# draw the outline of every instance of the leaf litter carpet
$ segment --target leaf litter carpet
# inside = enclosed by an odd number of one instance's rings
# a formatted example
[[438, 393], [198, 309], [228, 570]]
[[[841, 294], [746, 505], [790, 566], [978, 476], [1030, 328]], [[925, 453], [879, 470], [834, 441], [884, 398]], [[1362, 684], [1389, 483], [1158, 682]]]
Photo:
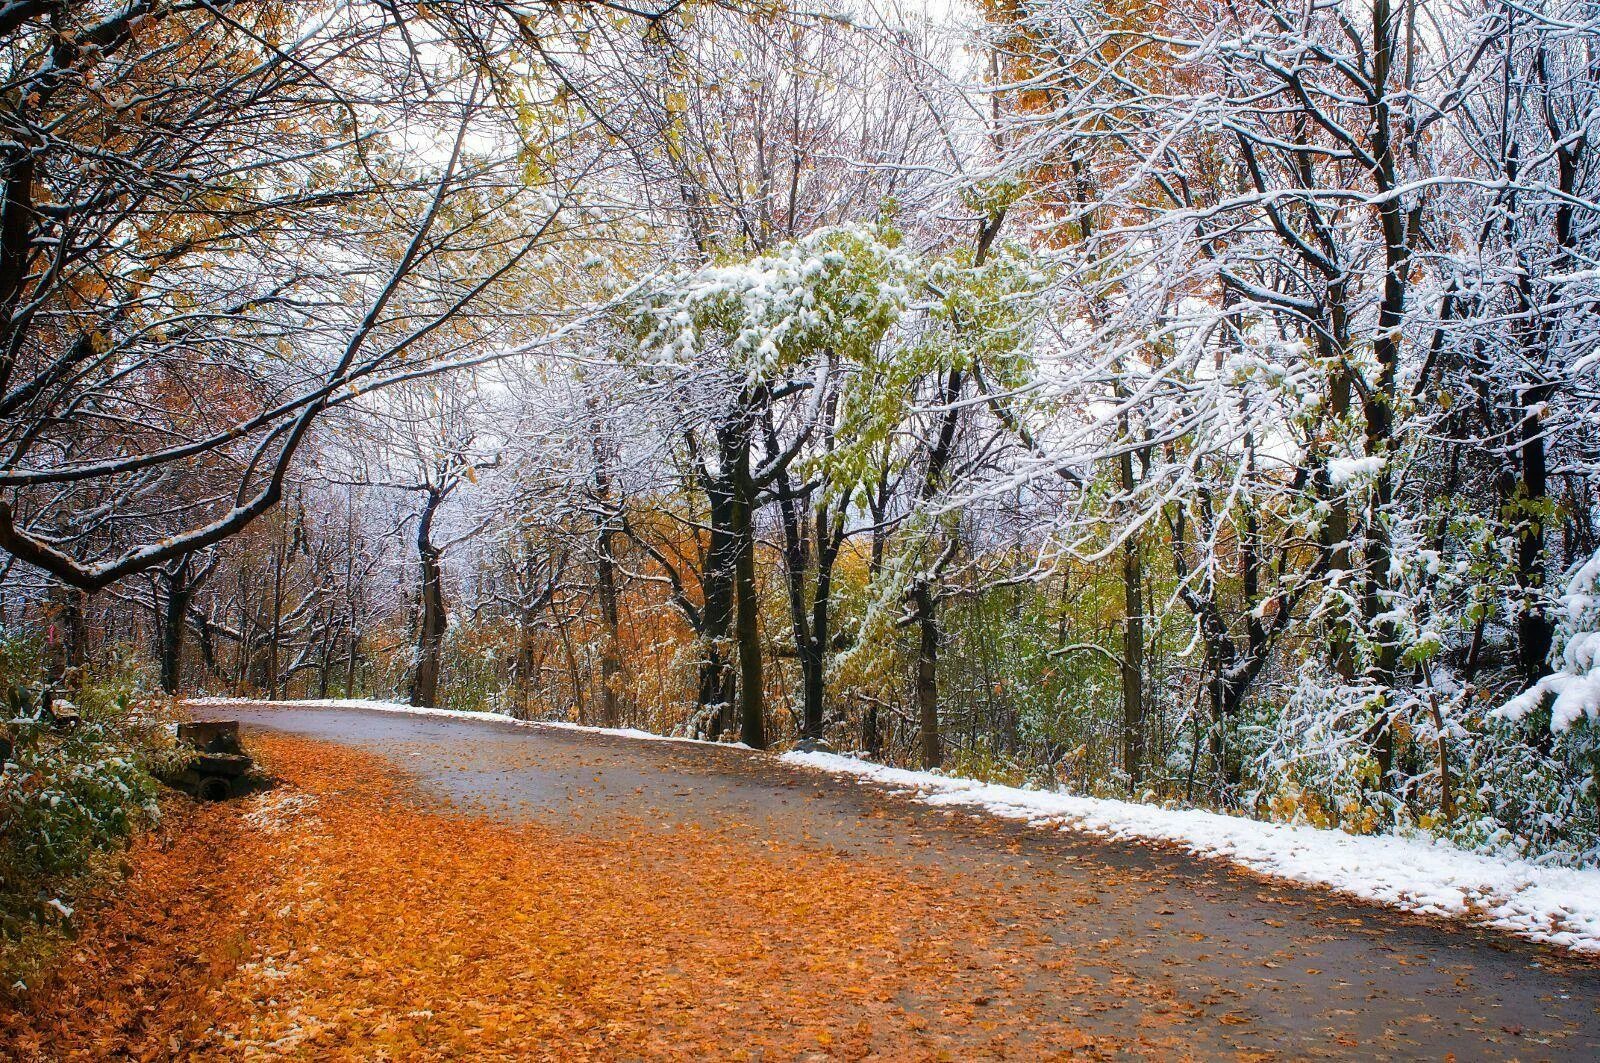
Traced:
[[[947, 870], [922, 872], [731, 831], [622, 822], [604, 836], [464, 814], [421, 798], [379, 757], [304, 739], [267, 735], [252, 742], [281, 783], [244, 803], [197, 806], [175, 799], [163, 824], [129, 850], [127, 879], [82, 917], [84, 929], [48, 983], [31, 989], [22, 1003], [0, 1001], [0, 1055], [24, 1060], [67, 1059], [891, 1059], [1184, 1057], [1196, 1008], [1129, 977], [1114, 985], [1075, 970], [1078, 957], [1030, 930], [1026, 906], [1008, 891]], [[1135, 1035], [1091, 1034], [1093, 1014], [1132, 1003], [1142, 1014]], [[1250, 1020], [1225, 1010], [1201, 1021], [1230, 1025]]]

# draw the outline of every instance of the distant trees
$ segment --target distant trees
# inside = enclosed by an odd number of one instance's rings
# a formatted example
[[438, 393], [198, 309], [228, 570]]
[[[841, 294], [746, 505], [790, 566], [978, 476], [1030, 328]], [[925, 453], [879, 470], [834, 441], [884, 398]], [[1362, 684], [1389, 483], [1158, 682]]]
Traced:
[[481, 524], [470, 522], [451, 531], [441, 526], [442, 513], [459, 490], [478, 479], [479, 470], [493, 467], [499, 460], [495, 440], [483, 440], [489, 410], [468, 378], [456, 381], [448, 391], [411, 384], [395, 388], [379, 397], [380, 406], [363, 419], [363, 438], [353, 448], [358, 468], [349, 484], [414, 498], [414, 509], [400, 520], [396, 530], [408, 534], [415, 547], [416, 568], [414, 641], [406, 694], [412, 705], [427, 707], [437, 704], [449, 610], [443, 569], [446, 552], [481, 531]]

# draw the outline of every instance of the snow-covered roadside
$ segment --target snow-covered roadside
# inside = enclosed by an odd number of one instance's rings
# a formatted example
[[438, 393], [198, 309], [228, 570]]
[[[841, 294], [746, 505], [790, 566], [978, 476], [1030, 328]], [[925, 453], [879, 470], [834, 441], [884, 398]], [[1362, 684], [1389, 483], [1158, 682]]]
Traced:
[[1428, 839], [1349, 835], [1341, 831], [1267, 823], [1202, 811], [1167, 809], [1149, 805], [1028, 790], [887, 767], [836, 754], [791, 752], [779, 758], [785, 762], [916, 792], [917, 799], [933, 806], [965, 806], [1039, 826], [1081, 830], [1116, 838], [1173, 842], [1199, 855], [1221, 857], [1266, 875], [1324, 886], [1361, 898], [1429, 915], [1464, 916], [1476, 922], [1584, 953], [1600, 954], [1600, 871], [1537, 866], [1522, 860], [1496, 858], [1470, 853]]
[[560, 721], [524, 720], [493, 712], [446, 710], [364, 699], [342, 699], [272, 700], [219, 697], [184, 698], [189, 705], [235, 705], [263, 707], [354, 709], [453, 719], [468, 719], [527, 727], [546, 728], [610, 735], [648, 741], [709, 745], [746, 749], [751, 748], [741, 743], [713, 742], [701, 739], [663, 735], [632, 728], [605, 728]]

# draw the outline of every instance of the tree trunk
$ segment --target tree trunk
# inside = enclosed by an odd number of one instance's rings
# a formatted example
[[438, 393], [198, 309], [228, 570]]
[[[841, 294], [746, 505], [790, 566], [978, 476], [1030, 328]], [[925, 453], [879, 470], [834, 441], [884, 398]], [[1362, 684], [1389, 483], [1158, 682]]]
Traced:
[[[780, 471], [777, 480], [785, 547], [784, 556], [794, 646], [800, 669], [802, 702], [800, 737], [815, 741], [823, 739], [825, 716], [825, 671], [831, 639], [831, 592], [833, 571], [843, 540], [844, 522], [834, 527], [826, 500], [816, 505], [809, 540], [802, 508], [806, 497], [793, 491], [787, 471]], [[815, 547], [815, 582], [809, 608], [806, 603], [806, 581], [814, 543]], [[774, 454], [778, 450], [775, 436], [769, 425], [769, 448]]]
[[[1384, 460], [1374, 480], [1371, 514], [1365, 525], [1364, 578], [1362, 593], [1362, 615], [1377, 645], [1368, 674], [1386, 692], [1393, 684], [1399, 653], [1397, 625], [1389, 616], [1393, 580], [1391, 559], [1393, 546], [1387, 516], [1392, 504], [1394, 474], [1389, 462], [1393, 448], [1394, 408], [1409, 259], [1408, 227], [1402, 199], [1392, 193], [1398, 180], [1386, 92], [1394, 51], [1394, 33], [1388, 0], [1376, 0], [1373, 11], [1374, 51], [1374, 80], [1380, 92], [1373, 110], [1374, 179], [1379, 191], [1385, 194], [1378, 207], [1385, 257], [1385, 275], [1379, 304], [1373, 352], [1378, 374], [1367, 390], [1363, 403], [1367, 454]], [[1392, 793], [1395, 738], [1391, 707], [1383, 705], [1369, 732], [1379, 770], [1379, 787]]]
[[204, 673], [208, 680], [217, 677], [219, 671], [215, 647], [210, 628], [209, 618], [197, 609], [192, 609], [189, 618], [194, 627], [196, 643]]
[[1551, 392], [1552, 385], [1544, 384], [1526, 389], [1522, 399], [1519, 458], [1520, 472], [1512, 502], [1517, 512], [1517, 566], [1515, 575], [1519, 601], [1517, 618], [1518, 662], [1523, 683], [1530, 687], [1550, 672], [1549, 660], [1554, 640], [1554, 625], [1543, 602], [1546, 562], [1545, 524], [1548, 519], [1548, 474], [1543, 422], [1538, 411]]
[[[1124, 713], [1123, 753], [1124, 769], [1128, 777], [1130, 793], [1137, 795], [1144, 778], [1145, 710], [1143, 683], [1144, 664], [1143, 657], [1144, 637], [1142, 591], [1142, 567], [1138, 543], [1133, 536], [1123, 544], [1122, 568], [1124, 599], [1124, 622], [1122, 656], [1120, 671]], [[1131, 456], [1124, 456], [1123, 461], [1131, 464]]]
[[[600, 650], [601, 710], [603, 726], [616, 727], [620, 723], [619, 690], [621, 679], [620, 648], [620, 628], [616, 573], [617, 567], [613, 550], [614, 529], [609, 516], [603, 514], [597, 523], [595, 564], [598, 602], [604, 629]], [[601, 426], [596, 422], [592, 443], [596, 497], [602, 508], [610, 503], [611, 479], [601, 442]]]
[[356, 582], [354, 576], [356, 552], [355, 513], [353, 493], [347, 501], [346, 518], [345, 594], [346, 623], [345, 642], [345, 666], [343, 696], [347, 698], [355, 698], [359, 643], [360, 638], [357, 611]]
[[[793, 644], [801, 675], [802, 708], [800, 733], [803, 739], [820, 739], [822, 734], [822, 687], [821, 650], [818, 644], [819, 633], [813, 630], [812, 616], [806, 605], [805, 583], [809, 564], [810, 545], [799, 510], [801, 500], [793, 492], [786, 472], [777, 477], [781, 523], [784, 536], [784, 568]], [[768, 448], [777, 451], [775, 438]], [[826, 619], [826, 606], [822, 615]]]
[[766, 746], [764, 726], [764, 684], [759, 629], [759, 603], [756, 584], [753, 497], [755, 489], [751, 479], [749, 448], [741, 448], [733, 470], [736, 627], [739, 667], [738, 699], [741, 740], [751, 748], [762, 749]]
[[288, 550], [287, 545], [288, 526], [286, 516], [280, 523], [280, 533], [274, 553], [274, 568], [272, 602], [272, 620], [269, 633], [266, 662], [266, 682], [269, 700], [276, 700], [280, 697], [279, 647], [282, 625], [285, 571]]
[[327, 699], [330, 694], [334, 648], [337, 643], [336, 625], [331, 621], [325, 631], [319, 653], [318, 682], [317, 699]]
[[[1344, 491], [1334, 488], [1326, 463], [1328, 455], [1324, 455], [1315, 480], [1321, 494], [1329, 498], [1328, 516], [1322, 527], [1321, 548], [1328, 558], [1327, 566], [1330, 577], [1348, 580], [1352, 577], [1351, 569], [1349, 504]], [[1324, 359], [1337, 359], [1337, 366], [1329, 383], [1329, 419], [1337, 423], [1348, 415], [1353, 388], [1348, 357], [1342, 342], [1346, 330], [1345, 289], [1341, 280], [1329, 284], [1330, 322], [1333, 335], [1341, 339], [1334, 343], [1324, 337], [1318, 339]], [[1335, 673], [1347, 683], [1355, 677], [1354, 646], [1348, 620], [1336, 617], [1329, 639], [1330, 662]]]
[[817, 581], [811, 611], [810, 636], [800, 658], [802, 677], [803, 715], [802, 736], [820, 741], [824, 736], [827, 656], [831, 637], [831, 582], [834, 551], [825, 551], [818, 559]]
[[52, 583], [52, 596], [55, 600], [56, 629], [54, 633], [54, 649], [50, 661], [50, 679], [52, 684], [68, 689], [75, 688], [82, 680], [83, 667], [87, 657], [87, 642], [86, 617], [88, 597], [85, 592], [65, 584]]
[[942, 764], [942, 744], [940, 730], [937, 673], [939, 641], [939, 628], [931, 586], [927, 580], [918, 579], [910, 593], [918, 635], [915, 689], [920, 735], [921, 764], [924, 769], [938, 769]]
[[603, 725], [616, 728], [620, 721], [618, 689], [621, 681], [619, 608], [616, 584], [616, 566], [612, 549], [612, 529], [603, 521], [597, 535], [596, 562], [597, 595], [604, 629], [600, 649], [601, 708]]
[[169, 695], [178, 693], [181, 683], [182, 659], [186, 619], [194, 591], [190, 583], [191, 555], [185, 555], [174, 567], [161, 571], [166, 588], [160, 659], [160, 680], [163, 691]]
[[[918, 630], [918, 650], [915, 686], [923, 766], [931, 770], [942, 764], [942, 743], [940, 733], [937, 674], [939, 637], [938, 600], [933, 584], [935, 577], [918, 577], [910, 591], [914, 620]], [[959, 413], [956, 401], [965, 385], [965, 374], [961, 368], [950, 368], [942, 385], [941, 402], [945, 409], [935, 443], [931, 448], [918, 499], [926, 504], [937, 494], [942, 484], [945, 470], [953, 458]]]
[[421, 578], [420, 595], [420, 612], [416, 650], [415, 670], [410, 693], [410, 704], [419, 707], [437, 707], [438, 688], [442, 663], [442, 652], [448, 617], [443, 591], [441, 553], [431, 537], [432, 522], [443, 499], [437, 491], [428, 491], [418, 528], [417, 539]]
[[708, 737], [716, 740], [726, 728], [735, 693], [735, 676], [727, 651], [734, 609], [735, 538], [732, 530], [734, 505], [731, 491], [725, 481], [708, 489], [710, 526], [709, 542], [700, 579], [703, 598], [702, 660], [700, 665], [698, 703], [705, 718]]
[[534, 697], [536, 646], [534, 622], [535, 616], [533, 609], [523, 608], [519, 620], [518, 648], [515, 663], [517, 695], [519, 706], [524, 716], [530, 716]]
[[346, 647], [344, 689], [344, 697], [351, 698], [358, 696], [356, 684], [359, 655], [359, 637], [356, 627], [353, 623], [348, 626], [346, 637]]
[[[1137, 795], [1144, 778], [1143, 763], [1145, 740], [1143, 590], [1143, 576], [1138, 535], [1129, 535], [1122, 545], [1122, 569], [1124, 606], [1122, 655], [1119, 669], [1123, 707], [1123, 764], [1128, 780], [1130, 794]], [[1120, 419], [1124, 448], [1119, 458], [1119, 470], [1122, 490], [1130, 506], [1136, 485], [1131, 433], [1128, 418], [1125, 412]]]

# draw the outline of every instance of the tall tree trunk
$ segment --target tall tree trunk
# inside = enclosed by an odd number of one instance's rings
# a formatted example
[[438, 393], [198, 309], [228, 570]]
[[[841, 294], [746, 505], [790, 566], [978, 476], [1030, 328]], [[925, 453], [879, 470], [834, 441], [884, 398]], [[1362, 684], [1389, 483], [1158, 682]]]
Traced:
[[[838, 554], [838, 542], [834, 541], [819, 552], [817, 563], [818, 568], [812, 604], [808, 653], [801, 655], [804, 716], [803, 735], [819, 741], [824, 734], [827, 660], [832, 638], [831, 625], [831, 601], [833, 568]], [[819, 537], [825, 534], [826, 512], [819, 512], [817, 533]]]
[[[1524, 684], [1531, 686], [1549, 673], [1555, 628], [1543, 598], [1547, 575], [1546, 523], [1552, 518], [1542, 407], [1556, 393], [1556, 385], [1535, 368], [1536, 379], [1521, 390], [1520, 407], [1519, 475], [1514, 503], [1519, 512], [1516, 581], [1520, 599], [1517, 621], [1519, 667]], [[1545, 270], [1556, 276], [1582, 268], [1575, 205], [1582, 201], [1580, 182], [1590, 168], [1595, 139], [1563, 124], [1560, 109], [1553, 104], [1560, 91], [1551, 81], [1548, 50], [1541, 43], [1536, 53], [1534, 66], [1542, 115], [1556, 163], [1556, 204], [1550, 223], [1555, 253]], [[1552, 332], [1560, 316], [1561, 286], [1552, 284], [1542, 306], [1536, 306], [1530, 283], [1536, 264], [1524, 263], [1517, 280], [1519, 338], [1526, 364], [1538, 368], [1549, 362]], [[1509, 146], [1506, 177], [1515, 182], [1518, 164], [1514, 142]], [[1586, 109], [1578, 104], [1571, 112], [1582, 124]], [[1513, 199], [1507, 219], [1517, 217]]]
[[319, 651], [317, 699], [327, 699], [330, 693], [335, 647], [338, 641], [334, 623], [330, 620], [329, 626], [325, 631]]
[[191, 555], [185, 555], [173, 567], [162, 570], [161, 577], [166, 587], [160, 658], [160, 680], [163, 691], [170, 695], [178, 693], [181, 683], [182, 659], [187, 614], [193, 597], [193, 588], [190, 583]]
[[354, 574], [357, 542], [355, 524], [353, 491], [347, 498], [346, 521], [345, 596], [344, 606], [346, 611], [344, 697], [353, 698], [357, 696], [356, 685], [359, 644], [360, 637], [357, 610], [356, 582]]
[[[918, 631], [915, 691], [918, 710], [923, 768], [934, 769], [942, 764], [937, 675], [939, 640], [938, 599], [933, 582], [934, 576], [924, 575], [915, 580], [909, 595], [913, 608], [913, 621]], [[944, 408], [939, 431], [929, 456], [918, 498], [925, 503], [934, 498], [942, 485], [945, 471], [953, 459], [960, 411], [956, 401], [965, 385], [964, 369], [950, 368], [941, 387], [941, 404]]]
[[[824, 500], [815, 506], [809, 533], [803, 510], [807, 496], [794, 490], [787, 470], [779, 470], [776, 480], [784, 539], [784, 558], [794, 646], [801, 673], [801, 738], [816, 741], [823, 739], [825, 716], [825, 673], [831, 638], [831, 605], [832, 577], [845, 530], [842, 519], [835, 528], [829, 504]], [[809, 608], [806, 599], [806, 583], [814, 546], [816, 572]], [[768, 451], [778, 453], [776, 434], [768, 423]]]
[[359, 654], [359, 637], [355, 624], [350, 623], [346, 633], [346, 646], [344, 688], [344, 696], [348, 698], [357, 697], [357, 681]]
[[211, 625], [209, 617], [198, 609], [192, 609], [188, 619], [193, 624], [196, 644], [203, 670], [208, 681], [218, 676], [219, 670], [215, 646], [211, 631]]
[[274, 553], [274, 568], [272, 602], [272, 618], [266, 650], [266, 676], [269, 700], [277, 700], [280, 695], [280, 641], [282, 629], [284, 589], [288, 547], [288, 524], [286, 516], [280, 523], [280, 532]]
[[703, 598], [702, 657], [699, 672], [698, 703], [705, 718], [708, 736], [713, 739], [720, 737], [726, 728], [735, 693], [735, 676], [727, 649], [732, 628], [734, 605], [734, 570], [737, 550], [733, 532], [734, 506], [732, 490], [724, 477], [708, 487], [710, 528], [708, 545], [700, 578]]
[[[868, 586], [875, 586], [884, 566], [887, 541], [885, 525], [890, 488], [887, 462], [880, 469], [878, 480], [868, 498], [868, 507], [873, 523], [870, 535], [867, 578]], [[876, 757], [881, 753], [883, 744], [877, 698], [871, 697], [865, 699], [863, 713], [863, 748], [869, 757]]]
[[[809, 566], [810, 544], [800, 511], [802, 500], [793, 490], [786, 471], [777, 477], [779, 509], [784, 540], [783, 560], [793, 644], [801, 674], [802, 707], [800, 732], [803, 739], [820, 739], [822, 735], [822, 718], [821, 651], [817, 644], [817, 632], [813, 631], [812, 616], [806, 605], [806, 579]], [[768, 446], [772, 452], [778, 450], [774, 437]]]
[[[1122, 547], [1122, 567], [1124, 602], [1123, 646], [1120, 673], [1124, 713], [1123, 754], [1124, 768], [1129, 780], [1130, 793], [1137, 793], [1143, 781], [1146, 718], [1143, 686], [1144, 670], [1144, 639], [1142, 585], [1143, 578], [1139, 544], [1136, 537], [1130, 537]], [[1123, 456], [1124, 464], [1131, 464], [1131, 456]]]
[[51, 593], [55, 601], [55, 615], [54, 650], [50, 658], [50, 678], [53, 685], [71, 689], [81, 683], [87, 654], [87, 619], [88, 595], [80, 589], [59, 583], [51, 583]]
[[1554, 386], [1540, 383], [1523, 391], [1520, 423], [1519, 472], [1511, 505], [1515, 510], [1517, 542], [1516, 588], [1518, 592], [1517, 633], [1519, 669], [1523, 683], [1530, 687], [1550, 672], [1549, 660], [1554, 640], [1554, 626], [1543, 599], [1546, 574], [1546, 548], [1545, 525], [1550, 517], [1547, 458], [1540, 410]]
[[526, 716], [530, 716], [534, 695], [536, 644], [534, 623], [536, 615], [532, 609], [522, 608], [519, 619], [517, 655], [515, 661], [517, 697], [521, 711]]
[[595, 563], [598, 604], [604, 629], [600, 649], [601, 706], [603, 726], [616, 727], [620, 723], [619, 690], [621, 679], [620, 648], [620, 628], [614, 544], [615, 529], [608, 513], [604, 512], [610, 502], [611, 478], [601, 440], [601, 427], [597, 420], [594, 429], [592, 447], [596, 496], [602, 511], [596, 530]]
[[443, 498], [437, 491], [428, 491], [416, 537], [420, 566], [420, 611], [416, 649], [415, 669], [410, 694], [410, 704], [420, 707], [437, 707], [438, 689], [442, 664], [443, 642], [449, 620], [443, 591], [441, 551], [432, 540], [431, 531], [434, 518]]
[[601, 708], [603, 725], [609, 727], [617, 727], [620, 721], [619, 700], [619, 687], [621, 682], [619, 609], [616, 581], [616, 566], [613, 550], [613, 532], [608, 522], [602, 520], [597, 534], [596, 553], [596, 576], [598, 603], [604, 628], [600, 649]]
[[920, 732], [921, 767], [931, 770], [942, 766], [942, 743], [940, 731], [937, 669], [940, 632], [932, 588], [927, 579], [918, 579], [913, 585], [910, 594], [918, 636], [915, 684], [915, 694]]
[[[1343, 343], [1347, 327], [1344, 281], [1337, 280], [1329, 284], [1329, 310], [1330, 330], [1337, 339], [1333, 341], [1319, 334], [1320, 353], [1325, 360], [1334, 362], [1336, 367], [1329, 382], [1328, 418], [1336, 424], [1348, 415], [1352, 397], [1353, 385], [1347, 351]], [[1314, 481], [1320, 493], [1328, 499], [1328, 516], [1322, 527], [1321, 547], [1327, 558], [1327, 567], [1331, 577], [1347, 581], [1353, 578], [1350, 545], [1351, 522], [1348, 498], [1345, 492], [1333, 485], [1327, 466], [1328, 454], [1323, 454]], [[1355, 678], [1354, 642], [1347, 619], [1335, 619], [1329, 642], [1330, 662], [1335, 673], [1347, 683]]]
[[[1409, 260], [1408, 224], [1402, 199], [1394, 193], [1398, 181], [1387, 92], [1396, 36], [1389, 0], [1375, 0], [1373, 11], [1373, 79], [1378, 90], [1373, 112], [1374, 179], [1379, 192], [1384, 194], [1377, 207], [1384, 245], [1385, 271], [1372, 350], [1378, 374], [1366, 390], [1363, 406], [1367, 454], [1384, 461], [1374, 480], [1371, 514], [1364, 528], [1363, 618], [1377, 644], [1368, 675], [1385, 692], [1392, 686], [1399, 656], [1399, 632], [1391, 614], [1392, 544], [1388, 518], [1392, 502], [1394, 474], [1389, 462], [1393, 453], [1394, 409]], [[1394, 790], [1395, 728], [1390, 705], [1382, 705], [1369, 733], [1379, 771], [1379, 785], [1386, 793]]]
[[572, 689], [573, 705], [579, 723], [588, 722], [587, 704], [584, 691], [585, 683], [570, 636], [569, 629], [572, 619], [564, 611], [556, 610], [552, 612], [556, 619], [557, 628], [568, 669], [569, 683]]
[[[1122, 652], [1119, 672], [1123, 705], [1123, 766], [1128, 778], [1130, 793], [1137, 795], [1144, 778], [1145, 725], [1144, 674], [1143, 575], [1139, 536], [1131, 533], [1124, 541], [1122, 548], [1122, 573], [1124, 606]], [[1119, 459], [1119, 474], [1126, 505], [1131, 507], [1136, 486], [1132, 435], [1128, 417], [1125, 411], [1119, 419], [1124, 446]]]
[[765, 748], [763, 667], [759, 631], [759, 602], [756, 585], [754, 523], [754, 484], [751, 477], [749, 447], [742, 446], [733, 469], [734, 507], [736, 631], [739, 665], [738, 701], [741, 741], [755, 749]]

